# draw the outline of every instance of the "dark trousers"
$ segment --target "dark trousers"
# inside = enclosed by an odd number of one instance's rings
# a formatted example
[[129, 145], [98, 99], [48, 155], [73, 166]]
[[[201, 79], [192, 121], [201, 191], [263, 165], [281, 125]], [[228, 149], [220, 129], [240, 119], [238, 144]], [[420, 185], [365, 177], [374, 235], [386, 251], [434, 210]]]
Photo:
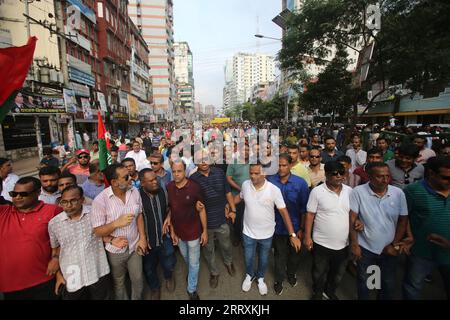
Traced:
[[230, 225], [232, 232], [232, 236], [233, 242], [238, 241], [242, 241], [243, 221], [244, 212], [245, 208], [245, 204], [242, 200], [240, 203], [236, 205], [236, 216], [235, 223]]
[[55, 277], [54, 279], [32, 287], [18, 291], [6, 293], [4, 293], [5, 300], [58, 300], [58, 296], [55, 293], [55, 286], [56, 282]]
[[148, 284], [151, 290], [159, 289], [161, 286], [157, 271], [158, 264], [161, 263], [165, 279], [171, 278], [176, 262], [176, 258], [174, 253], [174, 249], [171, 238], [168, 236], [164, 236], [162, 245], [151, 249], [148, 254], [143, 257], [143, 266], [144, 274], [146, 278]]
[[99, 279], [96, 283], [82, 288], [74, 292], [68, 292], [66, 288], [64, 290], [62, 294], [62, 299], [65, 300], [112, 300], [112, 292], [113, 292], [110, 274], [107, 274]]
[[286, 273], [288, 277], [295, 277], [297, 271], [300, 263], [300, 252], [296, 252], [294, 248], [291, 246], [289, 236], [287, 235], [274, 235], [272, 244], [274, 249], [274, 264], [275, 282], [281, 283], [285, 279]]
[[320, 295], [324, 292], [334, 294], [345, 272], [347, 262], [348, 252], [347, 247], [340, 250], [333, 250], [320, 245], [314, 242], [312, 251], [313, 261], [312, 268], [313, 290], [314, 294]]
[[372, 269], [374, 266], [378, 266], [380, 270], [380, 283], [381, 287], [378, 293], [378, 300], [393, 300], [394, 298], [396, 286], [396, 274], [398, 262], [398, 258], [395, 256], [391, 256], [383, 254], [378, 255], [367, 250], [361, 247], [362, 256], [360, 260], [357, 261], [357, 280], [358, 300], [369, 300], [369, 294], [368, 281], [369, 276], [375, 275]]

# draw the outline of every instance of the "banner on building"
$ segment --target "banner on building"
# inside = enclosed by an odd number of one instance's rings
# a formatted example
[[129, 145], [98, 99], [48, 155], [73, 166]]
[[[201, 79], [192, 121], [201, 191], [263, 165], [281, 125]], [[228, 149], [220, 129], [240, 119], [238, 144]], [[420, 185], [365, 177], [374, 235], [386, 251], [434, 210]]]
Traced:
[[100, 106], [101, 111], [106, 112], [107, 112], [107, 105], [104, 94], [101, 92], [97, 92], [98, 101]]
[[119, 110], [120, 112], [127, 113], [129, 112], [128, 105], [128, 95], [126, 92], [122, 91], [120, 91], [119, 96], [119, 105], [120, 103]]
[[11, 111], [14, 114], [58, 114], [66, 112], [65, 106], [65, 102], [62, 96], [48, 96], [31, 94], [31, 93], [20, 92], [16, 95]]
[[69, 89], [63, 89], [63, 93], [65, 108], [67, 113], [74, 113], [74, 115], [77, 111], [77, 103], [75, 93], [73, 90]]
[[93, 118], [92, 110], [91, 107], [89, 99], [85, 98], [80, 98], [83, 112], [83, 118], [86, 120], [92, 120]]
[[139, 123], [139, 108], [138, 99], [135, 97], [131, 95], [128, 95], [128, 99], [129, 117], [129, 121], [133, 123]]

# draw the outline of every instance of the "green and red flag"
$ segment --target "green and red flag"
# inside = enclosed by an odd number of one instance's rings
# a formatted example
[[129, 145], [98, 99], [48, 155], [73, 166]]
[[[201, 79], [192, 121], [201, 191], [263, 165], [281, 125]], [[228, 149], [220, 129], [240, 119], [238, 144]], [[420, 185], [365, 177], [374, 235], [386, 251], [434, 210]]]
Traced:
[[103, 171], [108, 165], [112, 164], [112, 160], [110, 152], [110, 148], [109, 135], [106, 130], [102, 119], [100, 111], [98, 111], [98, 132], [99, 154], [99, 166], [101, 171]]
[[26, 45], [19, 47], [14, 47], [0, 48], [0, 123], [2, 123], [6, 115], [11, 110], [16, 95], [22, 87], [33, 59], [37, 38], [35, 37], [31, 37]]

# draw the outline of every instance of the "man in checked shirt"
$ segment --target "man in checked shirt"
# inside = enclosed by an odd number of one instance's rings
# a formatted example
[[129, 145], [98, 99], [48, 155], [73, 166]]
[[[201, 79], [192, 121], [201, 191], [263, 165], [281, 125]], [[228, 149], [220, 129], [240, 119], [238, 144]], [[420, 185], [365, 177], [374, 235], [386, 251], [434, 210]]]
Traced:
[[95, 234], [100, 237], [106, 237], [106, 249], [114, 285], [115, 296], [117, 300], [127, 300], [128, 296], [125, 285], [126, 272], [128, 272], [131, 282], [131, 300], [138, 300], [142, 298], [143, 286], [144, 282], [142, 256], [148, 252], [148, 246], [145, 234], [144, 222], [142, 214], [142, 207], [141, 198], [138, 190], [131, 187], [131, 181], [127, 169], [120, 164], [115, 164], [105, 168], [105, 175], [110, 186], [99, 194], [94, 201], [92, 206], [91, 219]]

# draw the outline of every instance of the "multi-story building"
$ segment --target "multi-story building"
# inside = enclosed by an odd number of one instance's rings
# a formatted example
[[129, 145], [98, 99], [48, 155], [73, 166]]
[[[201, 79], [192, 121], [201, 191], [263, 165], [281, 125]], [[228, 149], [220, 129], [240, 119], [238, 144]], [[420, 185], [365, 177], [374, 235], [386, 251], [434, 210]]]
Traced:
[[261, 82], [252, 87], [252, 91], [251, 102], [254, 103], [258, 100], [256, 99], [262, 99], [260, 100], [265, 101], [269, 100], [270, 94], [269, 92], [270, 88], [274, 83], [275, 82]]
[[207, 118], [212, 119], [213, 119], [215, 115], [216, 109], [214, 105], [206, 105], [205, 107], [204, 114]]
[[224, 111], [226, 109], [245, 102], [252, 98], [253, 87], [257, 84], [263, 82], [269, 82], [275, 80], [275, 68], [274, 57], [262, 54], [255, 54], [239, 53], [233, 56], [232, 65], [228, 61], [225, 70], [225, 77], [229, 79], [231, 74], [231, 81], [226, 81], [226, 86], [224, 92]]
[[129, 109], [129, 101], [128, 96], [131, 91], [130, 79], [131, 61], [131, 47], [132, 29], [128, 18], [127, 5], [128, 0], [96, 0], [97, 4], [98, 31], [99, 47], [99, 57], [102, 61], [103, 71], [100, 84], [108, 102], [108, 111], [112, 113], [111, 118], [114, 132], [120, 129], [125, 132], [128, 132], [129, 114], [135, 114], [135, 104], [132, 105], [132, 110]]
[[180, 113], [184, 119], [191, 120], [191, 116], [194, 112], [193, 107], [194, 106], [195, 94], [193, 74], [193, 56], [191, 51], [187, 42], [176, 42], [174, 45], [174, 52], [175, 58], [174, 62], [175, 72], [175, 81], [177, 89], [177, 102]]
[[160, 120], [173, 121], [174, 117], [174, 101], [176, 98], [176, 92], [174, 74], [174, 51], [173, 28], [173, 0], [130, 0], [128, 5], [129, 9], [129, 15], [133, 21], [141, 31], [144, 39], [149, 47], [150, 52], [149, 56], [150, 74], [152, 78], [153, 89], [154, 111]]

